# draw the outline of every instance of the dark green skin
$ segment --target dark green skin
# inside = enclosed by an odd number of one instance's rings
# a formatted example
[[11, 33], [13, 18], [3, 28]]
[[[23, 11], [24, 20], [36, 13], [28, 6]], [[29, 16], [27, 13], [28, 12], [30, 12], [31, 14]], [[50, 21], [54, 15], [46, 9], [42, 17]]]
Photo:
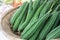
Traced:
[[39, 35], [40, 36], [36, 39], [39, 40], [43, 40], [49, 32], [51, 29], [59, 13], [59, 12], [54, 11], [54, 12], [50, 19], [46, 24]]
[[29, 16], [32, 10], [32, 0], [30, 0], [29, 7], [28, 6], [28, 11], [25, 22], [21, 25], [19, 25], [18, 31], [19, 31], [23, 30], [29, 21], [27, 21], [27, 19]]
[[55, 1], [53, 0], [49, 0], [51, 1], [47, 1], [47, 3], [46, 3], [44, 8], [43, 9], [40, 13], [39, 17], [41, 18], [51, 7], [53, 2]]
[[19, 26], [20, 21], [21, 23], [22, 18], [24, 15], [26, 11], [28, 6], [28, 2], [27, 2], [23, 10], [22, 11], [22, 12], [16, 20], [13, 26], [13, 31], [16, 31]]
[[38, 5], [40, 0], [38, 0], [38, 2], [35, 6], [34, 8], [29, 14], [25, 21], [20, 27], [18, 30], [19, 31], [23, 30], [28, 24], [33, 16], [34, 16], [35, 13], [34, 13], [38, 6], [36, 5]]
[[18, 18], [22, 11], [24, 7], [27, 2], [23, 3], [23, 5], [19, 7], [16, 11], [16, 13], [15, 11], [10, 20], [11, 25], [14, 25], [15, 22], [17, 18]]
[[[22, 34], [25, 34], [31, 27], [38, 18], [40, 12], [43, 8], [47, 1], [48, 0], [45, 0], [43, 4], [39, 7], [33, 17], [28, 25], [27, 25]], [[36, 35], [34, 34], [32, 38], [28, 39], [31, 40], [33, 40], [31, 39], [35, 40], [36, 36], [38, 35], [36, 31]], [[33, 23], [33, 24], [32, 25], [32, 23]], [[39, 32], [39, 31], [38, 30], [38, 32]]]
[[50, 15], [50, 10], [49, 12], [45, 14], [42, 18], [39, 18], [35, 24], [31, 26], [31, 27], [23, 36], [21, 33], [21, 38], [26, 39], [27, 39], [32, 36], [35, 31], [40, 27], [41, 28], [40, 26], [46, 21], [51, 14]]
[[54, 29], [50, 31], [46, 37], [46, 39], [44, 40], [48, 40], [60, 38], [60, 25], [58, 26]]
[[[23, 24], [26, 19], [27, 12], [28, 8], [22, 18], [21, 23], [20, 21], [19, 26]], [[18, 28], [19, 28], [19, 27], [18, 26]], [[17, 29], [17, 31], [18, 31], [18, 30]]]
[[46, 2], [47, 2], [46, 0], [43, 4], [43, 5], [40, 6], [32, 18], [29, 23], [25, 28], [22, 34], [24, 34], [28, 31], [38, 18], [40, 12], [43, 8]]
[[[58, 0], [56, 4], [53, 6], [52, 10], [53, 10], [60, 4], [60, 0]], [[60, 9], [60, 8], [59, 7], [59, 9]]]
[[58, 16], [51, 30], [52, 30], [57, 27], [58, 24], [60, 19], [60, 15], [58, 15]]

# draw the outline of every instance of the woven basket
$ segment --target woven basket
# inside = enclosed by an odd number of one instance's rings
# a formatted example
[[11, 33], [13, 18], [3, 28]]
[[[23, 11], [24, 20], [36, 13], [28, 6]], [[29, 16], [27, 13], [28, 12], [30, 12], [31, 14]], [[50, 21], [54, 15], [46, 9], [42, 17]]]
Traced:
[[5, 14], [4, 15], [1, 21], [2, 29], [6, 37], [7, 37], [11, 40], [23, 40], [21, 39], [20, 38], [19, 36], [14, 34], [11, 30], [11, 26], [12, 27], [9, 21], [12, 15], [15, 11], [17, 8], [13, 9]]
[[[10, 23], [11, 22], [9, 22], [12, 15], [16, 10], [18, 8], [16, 8], [10, 11], [6, 14], [4, 16], [2, 19], [1, 26], [2, 24], [2, 29], [4, 32], [5, 36], [9, 38], [11, 40], [22, 40], [19, 36], [14, 34], [11, 30], [12, 25], [11, 27]], [[60, 39], [53, 39], [56, 40], [60, 40]]]

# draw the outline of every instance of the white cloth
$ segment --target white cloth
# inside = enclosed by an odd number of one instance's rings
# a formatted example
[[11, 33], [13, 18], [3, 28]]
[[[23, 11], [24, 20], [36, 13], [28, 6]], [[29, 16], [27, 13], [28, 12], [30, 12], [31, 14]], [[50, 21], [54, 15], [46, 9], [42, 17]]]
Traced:
[[0, 6], [0, 40], [9, 40], [4, 34], [2, 30], [1, 24], [1, 20], [3, 16], [3, 14], [6, 14], [4, 13], [13, 8], [12, 6], [3, 4], [1, 5]]
[[11, 9], [12, 8], [14, 8], [12, 6], [4, 4], [3, 3], [0, 7], [0, 13], [6, 12], [7, 11]]
[[0, 40], [9, 40], [7, 37], [6, 38], [1, 30], [0, 32]]

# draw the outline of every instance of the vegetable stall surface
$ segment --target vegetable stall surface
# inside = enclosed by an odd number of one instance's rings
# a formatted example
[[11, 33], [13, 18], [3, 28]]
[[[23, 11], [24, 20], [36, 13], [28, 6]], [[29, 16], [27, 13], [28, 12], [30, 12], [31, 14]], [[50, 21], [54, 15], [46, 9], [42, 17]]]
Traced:
[[[12, 30], [15, 34], [15, 32], [19, 32], [20, 36], [20, 38], [27, 40], [48, 40], [58, 38], [60, 38], [60, 36], [57, 35], [60, 35], [59, 31], [60, 33], [59, 28], [60, 28], [59, 24], [60, 26], [59, 20], [60, 22], [60, 8], [59, 10], [60, 6], [60, 3], [57, 1], [60, 1], [60, 0], [37, 0], [39, 1], [35, 0], [35, 2], [34, 2], [31, 0], [29, 1], [31, 2], [25, 2], [21, 5], [23, 6], [20, 6], [12, 16], [10, 20], [10, 22], [12, 26]], [[57, 3], [58, 3], [58, 4], [57, 5]], [[56, 6], [55, 7], [55, 5], [56, 5]], [[49, 36], [50, 36], [50, 37], [49, 38]]]

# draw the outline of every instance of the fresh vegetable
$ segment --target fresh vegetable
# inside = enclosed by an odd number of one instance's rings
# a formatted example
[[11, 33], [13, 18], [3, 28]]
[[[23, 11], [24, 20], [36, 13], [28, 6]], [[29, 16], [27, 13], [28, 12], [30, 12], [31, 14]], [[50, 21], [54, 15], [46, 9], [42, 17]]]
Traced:
[[29, 7], [29, 8], [26, 20], [27, 20], [27, 21], [26, 21], [21, 25], [19, 25], [18, 31], [20, 31], [25, 28], [26, 24], [27, 26], [28, 21], [27, 19], [29, 16], [31, 12], [32, 8], [32, 0], [30, 0]]
[[23, 10], [22, 11], [22, 12], [16, 20], [13, 26], [13, 31], [16, 31], [18, 27], [20, 22], [21, 22], [22, 18], [26, 11], [28, 6], [28, 2], [27, 2]]
[[50, 40], [58, 38], [60, 38], [60, 25], [58, 26], [54, 29], [51, 31], [50, 31], [45, 40]]
[[40, 0], [38, 0], [38, 2], [35, 6], [33, 10], [28, 14], [26, 19], [24, 23], [20, 26], [19, 31], [24, 29], [28, 24], [33, 16], [35, 11], [38, 6], [37, 6]]
[[60, 0], [35, 0], [33, 3], [33, 0], [29, 0], [29, 2], [27, 2], [27, 1], [22, 4], [18, 9], [17, 11], [16, 9], [16, 11], [12, 16], [10, 20], [10, 22], [12, 26], [12, 31], [15, 33], [19, 34], [21, 39], [26, 40], [53, 40], [57, 38], [60, 38], [59, 34], [60, 35], [59, 31], [60, 32], [59, 28], [60, 26]]
[[11, 22], [12, 26], [21, 13], [23, 9], [27, 2], [26, 2], [24, 3], [23, 4], [23, 5], [19, 7], [16, 11], [12, 16], [10, 20], [10, 24]]
[[22, 34], [24, 34], [28, 31], [38, 18], [39, 14], [43, 8], [45, 4], [47, 1], [47, 0], [37, 9], [37, 10], [32, 19], [31, 19], [29, 23], [25, 28]]
[[48, 10], [51, 6], [54, 1], [55, 0], [51, 0], [49, 1], [48, 1], [43, 9], [40, 13], [40, 17], [39, 15], [40, 19]]
[[[26, 19], [27, 11], [27, 9], [25, 13], [26, 14], [24, 14], [20, 23], [19, 22], [19, 26], [23, 24]], [[18, 28], [19, 28], [19, 27], [18, 26]]]
[[60, 16], [59, 18], [59, 14], [52, 28], [53, 30], [56, 26], [57, 27], [59, 20]]
[[37, 29], [37, 28], [43, 24], [43, 22], [45, 22], [48, 18], [50, 16], [50, 12], [52, 11], [49, 11], [48, 13], [43, 16], [43, 17], [38, 19], [37, 21], [38, 22], [33, 25], [32, 26], [24, 35], [22, 31], [21, 38], [26, 39], [28, 39], [32, 34], [33, 36], [33, 34]]
[[40, 36], [36, 39], [39, 40], [43, 40], [49, 32], [51, 29], [59, 13], [60, 12], [54, 11], [52, 14], [51, 18], [49, 20], [44, 27], [39, 35]]

